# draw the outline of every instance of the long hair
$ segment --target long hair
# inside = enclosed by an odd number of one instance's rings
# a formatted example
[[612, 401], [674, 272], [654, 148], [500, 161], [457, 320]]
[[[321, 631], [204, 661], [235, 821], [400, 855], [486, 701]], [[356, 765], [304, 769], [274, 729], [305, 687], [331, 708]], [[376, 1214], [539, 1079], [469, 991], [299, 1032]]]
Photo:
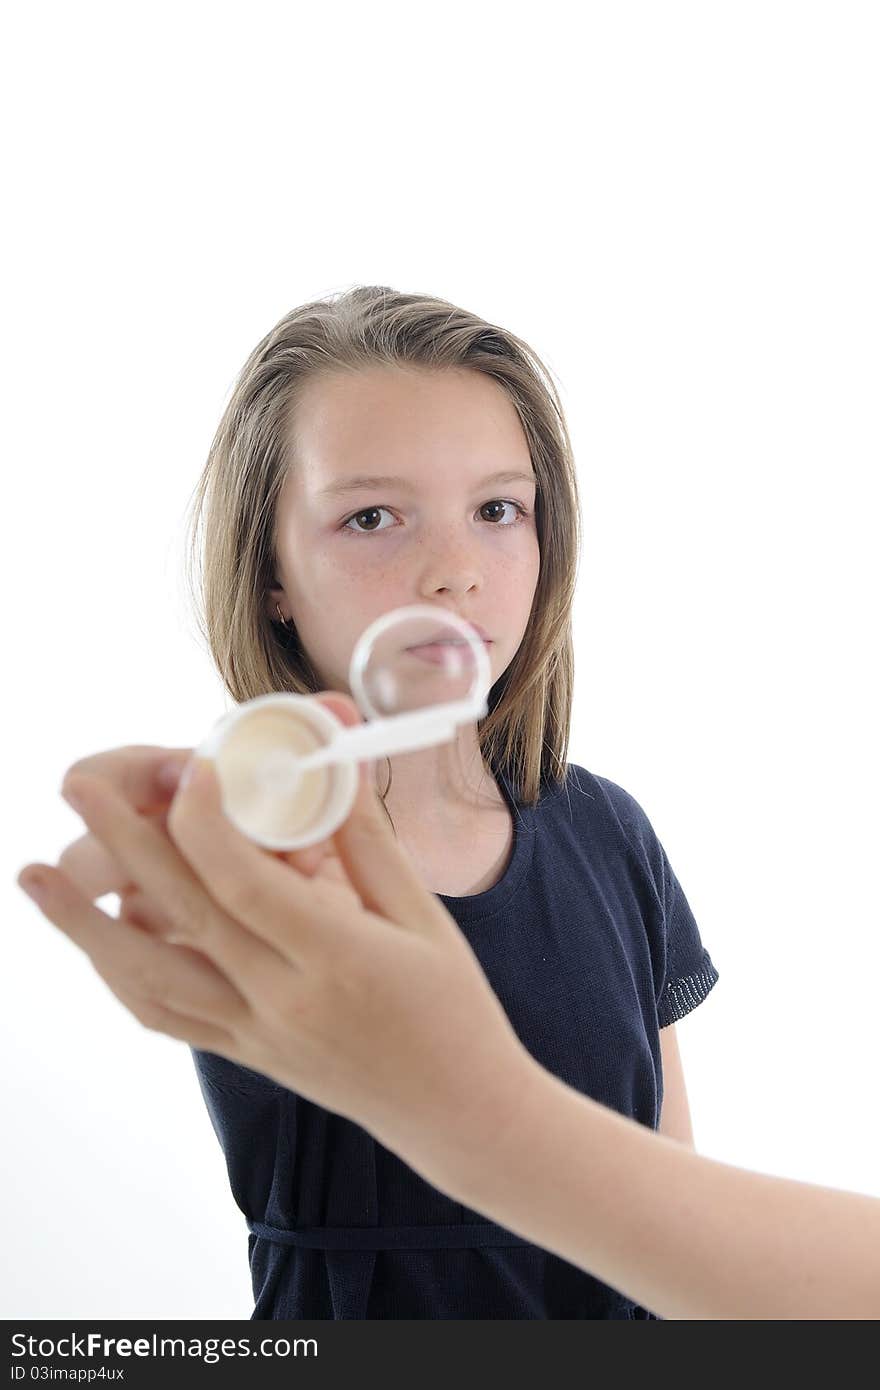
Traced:
[[239, 703], [269, 692], [317, 693], [320, 687], [296, 632], [267, 616], [265, 598], [276, 582], [275, 519], [277, 500], [291, 460], [292, 423], [300, 391], [308, 380], [341, 371], [356, 371], [380, 364], [434, 369], [467, 368], [488, 374], [511, 398], [527, 439], [536, 480], [535, 520], [540, 552], [539, 576], [526, 631], [511, 663], [489, 692], [487, 714], [476, 724], [481, 754], [493, 773], [504, 772], [513, 783], [519, 800], [535, 805], [543, 783], [560, 785], [566, 773], [573, 681], [571, 615], [580, 546], [580, 510], [571, 445], [559, 397], [547, 369], [528, 345], [514, 334], [444, 300], [381, 286], [359, 286], [292, 309], [253, 349], [237, 377], [194, 492], [189, 530], [188, 575], [200, 632], [233, 699]]

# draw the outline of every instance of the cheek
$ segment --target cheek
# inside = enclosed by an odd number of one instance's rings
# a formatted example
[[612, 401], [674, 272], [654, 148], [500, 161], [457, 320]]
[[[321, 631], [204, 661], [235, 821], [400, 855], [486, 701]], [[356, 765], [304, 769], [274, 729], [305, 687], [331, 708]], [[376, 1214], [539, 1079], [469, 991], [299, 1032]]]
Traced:
[[[371, 612], [375, 616], [377, 603], [392, 602], [395, 592], [408, 593], [412, 574], [412, 556], [410, 547], [392, 542], [357, 538], [337, 537], [327, 547], [321, 559], [322, 572], [333, 577], [329, 580], [347, 607]], [[409, 601], [402, 596], [400, 603]]]
[[494, 582], [505, 587], [510, 596], [511, 603], [530, 601], [536, 587], [540, 569], [540, 549], [536, 531], [531, 528], [516, 537], [516, 543], [503, 549], [499, 547], [492, 573]]
[[[386, 557], [364, 556], [369, 544], [332, 539], [300, 555], [295, 566], [296, 601], [292, 604], [306, 649], [315, 664], [324, 672], [334, 672], [333, 688], [347, 691], [348, 664], [355, 644], [362, 631], [381, 612], [395, 604], [395, 593], [404, 591], [403, 566]], [[400, 597], [401, 604], [408, 599]]]
[[379, 576], [390, 569], [388, 557], [365, 554], [371, 547], [349, 539], [331, 535], [320, 543], [303, 549], [295, 563], [296, 585], [312, 607], [320, 604], [322, 610], [344, 606], [357, 605], [359, 594], [363, 587], [373, 587]]

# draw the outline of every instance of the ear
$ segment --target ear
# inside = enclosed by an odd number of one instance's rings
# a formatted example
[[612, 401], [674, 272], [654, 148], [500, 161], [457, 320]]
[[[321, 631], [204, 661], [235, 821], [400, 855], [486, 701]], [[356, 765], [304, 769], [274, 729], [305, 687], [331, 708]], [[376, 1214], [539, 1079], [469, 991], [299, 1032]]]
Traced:
[[290, 617], [285, 608], [285, 592], [283, 587], [278, 586], [270, 588], [267, 592], [265, 604], [265, 612], [271, 621], [280, 622], [278, 607], [286, 617]]

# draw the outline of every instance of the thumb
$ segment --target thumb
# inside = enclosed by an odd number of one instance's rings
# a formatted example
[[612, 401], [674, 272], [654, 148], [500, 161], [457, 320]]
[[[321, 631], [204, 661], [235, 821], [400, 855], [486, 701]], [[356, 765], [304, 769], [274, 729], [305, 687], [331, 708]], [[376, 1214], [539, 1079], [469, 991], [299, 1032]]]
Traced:
[[[358, 706], [350, 696], [337, 691], [322, 692], [314, 698], [332, 713], [344, 725], [349, 727], [365, 722]], [[355, 807], [360, 798], [365, 794], [365, 789], [374, 793], [377, 810], [387, 825], [387, 818], [379, 802], [379, 798], [375, 788], [376, 759], [367, 759], [358, 764], [359, 779]], [[335, 836], [331, 836], [327, 841], [322, 842], [328, 854], [335, 851]]]
[[408, 854], [397, 839], [375, 785], [374, 763], [361, 764], [357, 794], [351, 812], [332, 837], [336, 851], [348, 879], [357, 892], [364, 907], [408, 930], [423, 931], [435, 929], [439, 918], [446, 919], [446, 913], [436, 896], [427, 889]]
[[[308, 877], [313, 877], [319, 874], [324, 877], [345, 878], [337, 856], [331, 835], [314, 844], [295, 850], [273, 851], [274, 855]], [[326, 709], [344, 726], [356, 725], [362, 721], [361, 713], [353, 699], [342, 692], [326, 690], [309, 697]], [[365, 771], [372, 784], [372, 762], [368, 767], [359, 769], [362, 778]]]

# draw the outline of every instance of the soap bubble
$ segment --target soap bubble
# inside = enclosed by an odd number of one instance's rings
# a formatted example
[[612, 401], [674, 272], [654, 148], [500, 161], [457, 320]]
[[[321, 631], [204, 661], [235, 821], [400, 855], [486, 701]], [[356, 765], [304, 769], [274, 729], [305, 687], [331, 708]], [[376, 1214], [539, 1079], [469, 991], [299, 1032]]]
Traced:
[[372, 624], [360, 637], [352, 657], [350, 674], [352, 693], [366, 717], [383, 718], [451, 703], [476, 701], [491, 685], [489, 647], [467, 621], [426, 605], [415, 605], [390, 612]]

